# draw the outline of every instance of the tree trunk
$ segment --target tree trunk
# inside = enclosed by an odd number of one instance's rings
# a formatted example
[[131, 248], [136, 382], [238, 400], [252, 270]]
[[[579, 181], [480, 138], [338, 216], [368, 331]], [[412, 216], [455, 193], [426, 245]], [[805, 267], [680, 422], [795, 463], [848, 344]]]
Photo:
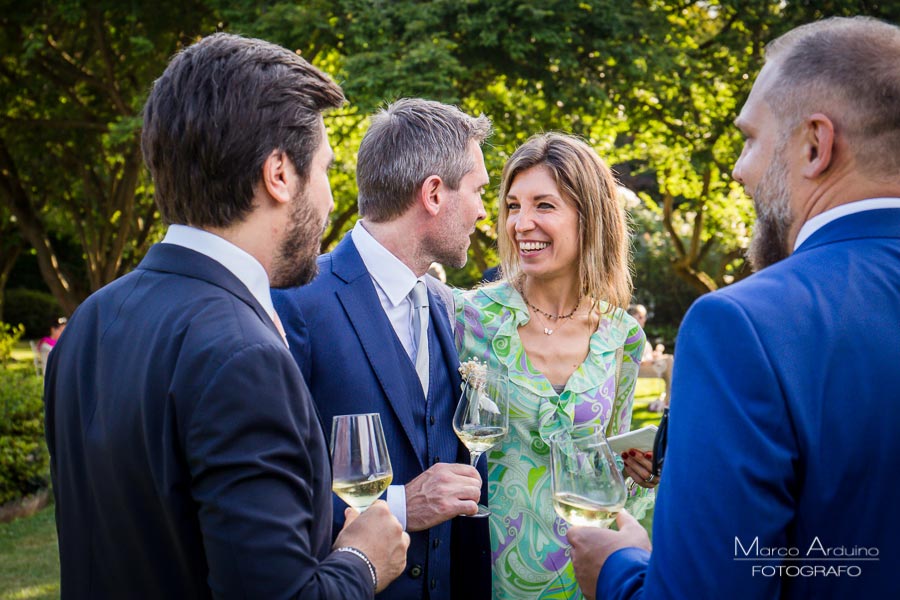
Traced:
[[0, 139], [0, 191], [5, 198], [23, 236], [36, 251], [39, 268], [43, 278], [65, 312], [70, 315], [83, 299], [60, 268], [58, 258], [42, 223], [38, 217], [18, 175], [16, 166], [3, 140]]
[[[5, 289], [9, 278], [10, 273], [16, 262], [20, 254], [22, 247], [21, 242], [3, 249], [0, 253], [0, 322], [3, 321]], [[4, 232], [4, 237], [10, 234]]]

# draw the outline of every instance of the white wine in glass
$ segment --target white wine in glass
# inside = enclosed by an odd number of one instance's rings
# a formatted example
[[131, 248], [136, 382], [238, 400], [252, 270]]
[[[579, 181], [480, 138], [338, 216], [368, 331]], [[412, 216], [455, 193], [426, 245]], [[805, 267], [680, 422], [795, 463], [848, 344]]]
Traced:
[[585, 526], [608, 527], [625, 504], [626, 492], [623, 477], [618, 468], [601, 426], [592, 424], [557, 433], [550, 437], [551, 455], [551, 482], [554, 508], [558, 515], [571, 524]]
[[[471, 374], [463, 381], [463, 390], [453, 418], [453, 426], [455, 433], [470, 452], [470, 464], [474, 467], [482, 454], [500, 442], [507, 434], [509, 428], [508, 389], [509, 384], [506, 376], [497, 372], [485, 370]], [[479, 504], [477, 514], [463, 516], [482, 517], [488, 516], [490, 512], [485, 506]]]
[[392, 469], [379, 414], [375, 413], [350, 415], [338, 415], [333, 418], [331, 441], [331, 448], [333, 475], [333, 491], [346, 503], [361, 512], [367, 509], [388, 487], [392, 480]]

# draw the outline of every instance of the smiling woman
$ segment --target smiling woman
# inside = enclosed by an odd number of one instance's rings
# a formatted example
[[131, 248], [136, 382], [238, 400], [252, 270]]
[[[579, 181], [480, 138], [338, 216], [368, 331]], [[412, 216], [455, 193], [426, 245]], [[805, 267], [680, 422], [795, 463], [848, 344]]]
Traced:
[[551, 491], [549, 436], [585, 424], [600, 424], [607, 436], [626, 432], [630, 429], [635, 383], [645, 336], [635, 320], [623, 310], [631, 298], [625, 217], [617, 198], [613, 174], [589, 145], [576, 137], [557, 133], [534, 136], [515, 152], [505, 167], [501, 185], [498, 239], [505, 280], [457, 295], [456, 341], [461, 360], [477, 359], [509, 375], [509, 436], [488, 455], [493, 598], [581, 597], [567, 553], [566, 522], [554, 513]]

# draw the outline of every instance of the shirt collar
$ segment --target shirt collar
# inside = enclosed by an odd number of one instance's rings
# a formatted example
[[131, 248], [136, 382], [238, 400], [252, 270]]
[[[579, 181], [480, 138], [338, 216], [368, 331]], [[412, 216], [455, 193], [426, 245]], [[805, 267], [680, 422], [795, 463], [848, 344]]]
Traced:
[[225, 239], [207, 231], [184, 225], [174, 224], [169, 226], [162, 243], [169, 243], [190, 249], [202, 254], [221, 264], [240, 280], [270, 316], [276, 312], [271, 299], [268, 275], [260, 262], [248, 253]]
[[829, 223], [842, 217], [864, 211], [880, 209], [900, 208], [900, 198], [877, 198], [855, 201], [830, 209], [806, 221], [801, 228], [796, 239], [793, 250], [795, 251], [814, 233]]
[[361, 220], [356, 223], [351, 232], [352, 240], [358, 251], [370, 275], [395, 307], [405, 300], [419, 279], [415, 275], [408, 267], [374, 238], [365, 228]]

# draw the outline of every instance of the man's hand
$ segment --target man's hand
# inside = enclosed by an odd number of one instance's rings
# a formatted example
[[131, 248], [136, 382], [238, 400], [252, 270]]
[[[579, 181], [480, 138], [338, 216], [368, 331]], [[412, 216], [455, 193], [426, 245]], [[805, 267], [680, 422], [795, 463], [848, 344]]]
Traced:
[[637, 547], [651, 550], [649, 537], [643, 527], [627, 511], [621, 510], [617, 516], [618, 531], [594, 527], [572, 527], [568, 529], [567, 538], [572, 547], [571, 553], [575, 575], [581, 589], [588, 600], [594, 600], [600, 571], [611, 554], [625, 547]]
[[391, 514], [387, 504], [380, 500], [373, 503], [362, 515], [352, 508], [345, 509], [345, 525], [337, 537], [333, 547], [351, 546], [364, 553], [372, 563], [376, 570], [378, 585], [376, 593], [381, 591], [402, 573], [406, 565], [406, 555], [410, 540], [409, 536], [403, 529], [399, 521]]
[[454, 463], [437, 463], [405, 485], [406, 501], [407, 531], [413, 532], [430, 528], [454, 517], [464, 514], [470, 515], [477, 513], [477, 504], [480, 498], [482, 481], [479, 472], [471, 466]]

